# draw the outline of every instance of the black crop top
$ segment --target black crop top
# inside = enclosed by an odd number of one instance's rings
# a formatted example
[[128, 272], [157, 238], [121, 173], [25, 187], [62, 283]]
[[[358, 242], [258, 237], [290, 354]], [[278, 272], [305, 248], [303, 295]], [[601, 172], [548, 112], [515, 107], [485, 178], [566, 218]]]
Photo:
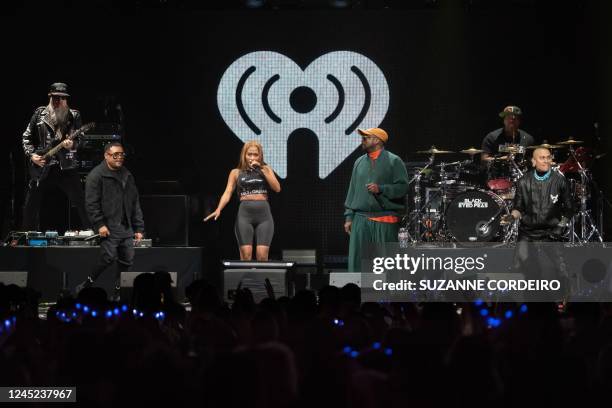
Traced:
[[261, 170], [262, 169], [250, 169], [248, 170], [241, 170], [238, 175], [237, 184], [237, 193], [239, 197], [256, 194], [268, 194], [268, 184]]

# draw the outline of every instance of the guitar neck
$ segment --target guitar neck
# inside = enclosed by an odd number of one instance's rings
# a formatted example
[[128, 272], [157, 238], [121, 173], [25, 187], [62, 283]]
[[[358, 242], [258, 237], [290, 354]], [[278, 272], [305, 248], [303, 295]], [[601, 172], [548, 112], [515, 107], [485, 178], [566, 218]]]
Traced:
[[[66, 137], [64, 140], [73, 140], [78, 134], [83, 133], [87, 131], [95, 126], [94, 122], [87, 124], [76, 130]], [[43, 155], [46, 159], [54, 155], [63, 147], [62, 144], [63, 141], [57, 145], [52, 148], [46, 153]]]
[[52, 148], [46, 153], [42, 156], [45, 158], [48, 158], [56, 154], [63, 146], [61, 141], [59, 144]]

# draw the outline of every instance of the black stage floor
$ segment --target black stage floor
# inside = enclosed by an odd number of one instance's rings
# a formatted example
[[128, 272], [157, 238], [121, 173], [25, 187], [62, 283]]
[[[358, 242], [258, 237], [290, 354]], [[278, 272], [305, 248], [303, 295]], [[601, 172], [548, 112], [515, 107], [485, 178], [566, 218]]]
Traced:
[[[0, 247], [0, 273], [10, 271], [28, 271], [27, 285], [42, 294], [41, 302], [53, 302], [64, 287], [73, 290], [76, 285], [84, 280], [97, 262], [99, 255], [100, 247], [69, 247]], [[194, 280], [202, 277], [203, 247], [153, 247], [151, 248], [136, 248], [132, 272], [151, 272], [160, 271], [177, 272], [177, 292], [179, 300], [183, 300], [185, 288]], [[96, 286], [102, 287], [110, 294], [114, 282], [114, 278], [110, 269], [97, 280]]]

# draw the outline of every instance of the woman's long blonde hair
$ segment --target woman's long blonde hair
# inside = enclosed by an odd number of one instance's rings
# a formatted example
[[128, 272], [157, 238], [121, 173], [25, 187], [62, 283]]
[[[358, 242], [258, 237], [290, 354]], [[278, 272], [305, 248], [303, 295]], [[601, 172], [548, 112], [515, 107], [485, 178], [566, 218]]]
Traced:
[[239, 163], [237, 168], [240, 170], [245, 170], [249, 169], [249, 165], [246, 158], [246, 154], [249, 148], [256, 147], [259, 153], [260, 158], [260, 162], [262, 166], [266, 165], [264, 160], [263, 147], [257, 140], [251, 140], [244, 143], [240, 155]]

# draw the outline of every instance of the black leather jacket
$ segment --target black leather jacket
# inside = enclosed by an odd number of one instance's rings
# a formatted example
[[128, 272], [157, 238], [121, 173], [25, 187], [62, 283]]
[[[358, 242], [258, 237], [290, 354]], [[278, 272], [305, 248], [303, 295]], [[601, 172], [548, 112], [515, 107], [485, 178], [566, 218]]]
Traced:
[[544, 181], [536, 180], [533, 169], [525, 174], [518, 180], [513, 207], [521, 213], [520, 229], [522, 233], [533, 235], [552, 233], [558, 226], [562, 217], [571, 218], [574, 212], [573, 204], [570, 195], [569, 184], [564, 176], [556, 171], [552, 170], [549, 178]]
[[[25, 155], [29, 159], [32, 154], [51, 146], [56, 139], [56, 137], [50, 117], [50, 113], [47, 106], [41, 106], [36, 109], [23, 134], [22, 139], [23, 147]], [[59, 161], [60, 167], [64, 170], [77, 168], [78, 164], [76, 154], [80, 141], [76, 137], [73, 148], [69, 150], [65, 149], [61, 149], [54, 160]], [[82, 119], [79, 111], [70, 109], [70, 113], [66, 133], [74, 131], [82, 126]]]

